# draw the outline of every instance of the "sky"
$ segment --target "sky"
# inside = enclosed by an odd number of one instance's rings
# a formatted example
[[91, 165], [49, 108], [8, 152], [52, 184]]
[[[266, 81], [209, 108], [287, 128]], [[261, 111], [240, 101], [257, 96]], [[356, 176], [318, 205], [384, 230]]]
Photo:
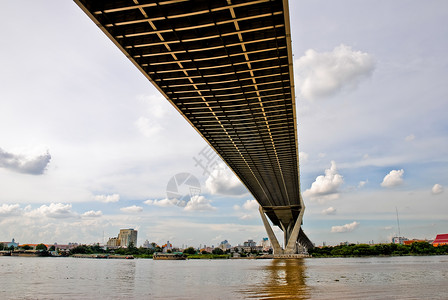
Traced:
[[[226, 238], [233, 246], [250, 239], [258, 241], [266, 236], [255, 200], [187, 122], [95, 25], [74, 2], [55, 0], [1, 1], [0, 7], [0, 241], [9, 241], [13, 238], [20, 243], [102, 243], [117, 235], [121, 227], [138, 229], [138, 246], [146, 240], [163, 244], [168, 240], [176, 246], [217, 245]], [[445, 0], [341, 1], [293, 0], [290, 4], [300, 159], [301, 190], [306, 207], [303, 224], [304, 231], [316, 245], [333, 245], [343, 242], [387, 242], [398, 234], [409, 238], [434, 239], [437, 234], [448, 232], [448, 55], [448, 4]]]

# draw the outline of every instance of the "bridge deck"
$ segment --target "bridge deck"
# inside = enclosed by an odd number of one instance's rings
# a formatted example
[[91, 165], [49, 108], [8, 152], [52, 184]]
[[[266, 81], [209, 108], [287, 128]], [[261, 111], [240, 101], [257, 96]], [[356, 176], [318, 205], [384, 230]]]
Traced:
[[198, 1], [174, 0], [161, 1], [123, 0], [101, 1], [85, 0], [74, 0], [206, 140], [229, 166], [264, 208], [267, 215], [275, 225], [287, 224], [296, 219], [302, 206], [300, 196], [296, 120], [288, 5], [286, 0], [260, 0], [248, 1], [234, 0]]

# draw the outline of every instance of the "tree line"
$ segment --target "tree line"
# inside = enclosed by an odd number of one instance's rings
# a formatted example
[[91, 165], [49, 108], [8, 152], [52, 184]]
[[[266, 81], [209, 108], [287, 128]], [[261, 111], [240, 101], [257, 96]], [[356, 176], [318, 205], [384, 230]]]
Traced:
[[410, 245], [392, 244], [379, 244], [375, 245], [361, 244], [355, 244], [332, 246], [325, 246], [321, 248], [316, 247], [308, 251], [314, 257], [347, 257], [370, 256], [392, 256], [415, 255], [448, 255], [448, 245], [446, 245], [435, 247], [431, 244], [427, 242], [415, 242]]

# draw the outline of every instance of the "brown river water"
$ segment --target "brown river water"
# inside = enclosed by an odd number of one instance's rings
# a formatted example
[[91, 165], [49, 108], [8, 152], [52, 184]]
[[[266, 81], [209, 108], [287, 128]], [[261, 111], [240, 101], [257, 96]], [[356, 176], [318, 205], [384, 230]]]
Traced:
[[417, 257], [326, 258], [311, 258], [295, 260], [199, 260], [173, 261], [155, 261], [148, 259], [120, 260], [104, 259], [19, 257], [0, 257], [0, 299], [448, 299], [448, 256], [421, 256]]

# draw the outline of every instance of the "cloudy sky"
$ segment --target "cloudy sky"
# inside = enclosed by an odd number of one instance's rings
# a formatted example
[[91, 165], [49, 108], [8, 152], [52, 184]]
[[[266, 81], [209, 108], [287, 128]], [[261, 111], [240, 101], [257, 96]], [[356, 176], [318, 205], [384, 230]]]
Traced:
[[[135, 228], [139, 230], [139, 245], [147, 240], [163, 243], [169, 240], [176, 245], [215, 245], [226, 238], [232, 245], [251, 239], [258, 241], [266, 235], [257, 211], [257, 204], [227, 168], [213, 154], [195, 131], [72, 1], [2, 1], [0, 5], [0, 189], [0, 240], [37, 243], [100, 242], [117, 235], [120, 228]], [[303, 228], [313, 242], [335, 244], [341, 241], [360, 242], [385, 242], [398, 233], [396, 213], [398, 209], [402, 235], [411, 238], [434, 238], [436, 234], [448, 232], [448, 55], [448, 4], [445, 0], [348, 1], [295, 0], [290, 3], [299, 131], [301, 186], [306, 208]]]

